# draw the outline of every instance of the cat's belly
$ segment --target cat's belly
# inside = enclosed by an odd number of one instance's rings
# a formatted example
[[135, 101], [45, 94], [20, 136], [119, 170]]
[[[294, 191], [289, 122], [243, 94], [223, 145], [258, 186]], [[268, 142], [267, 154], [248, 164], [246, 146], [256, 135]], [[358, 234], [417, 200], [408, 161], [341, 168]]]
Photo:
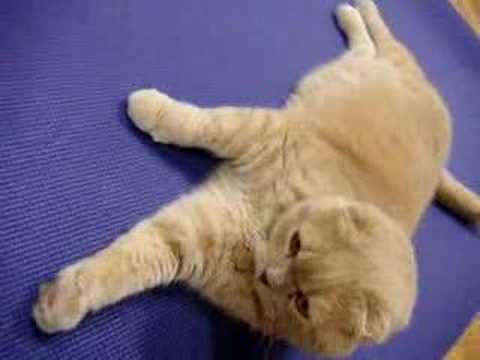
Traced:
[[[299, 165], [312, 174], [316, 171], [328, 172], [332, 169], [343, 176], [350, 186], [342, 187], [352, 191], [359, 200], [373, 202], [399, 221], [408, 232], [412, 232], [425, 208], [431, 200], [447, 158], [450, 144], [450, 133], [449, 116], [445, 106], [433, 89], [426, 82], [415, 87], [397, 77], [384, 80], [374, 80], [355, 85], [330, 100], [326, 100], [315, 114], [308, 114], [311, 118], [313, 131], [305, 134], [304, 149], [300, 156]], [[312, 149], [305, 149], [307, 144]], [[336, 182], [340, 182], [337, 175]]]

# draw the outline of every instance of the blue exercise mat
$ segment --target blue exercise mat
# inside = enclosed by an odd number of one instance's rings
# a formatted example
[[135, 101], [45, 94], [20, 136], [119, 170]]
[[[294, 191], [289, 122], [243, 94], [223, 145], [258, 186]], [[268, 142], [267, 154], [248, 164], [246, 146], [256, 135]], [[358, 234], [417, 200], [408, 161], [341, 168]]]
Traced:
[[[155, 86], [175, 97], [203, 105], [214, 106], [222, 104], [280, 106], [298, 79], [312, 67], [325, 62], [344, 51], [343, 39], [333, 21], [332, 11], [339, 1], [327, 0], [212, 0], [60, 1], [1, 0], [0, 5], [0, 360], [108, 359], [263, 359], [266, 348], [273, 359], [307, 359], [301, 352], [282, 344], [269, 345], [262, 337], [225, 316], [184, 288], [155, 289], [88, 317], [74, 332], [47, 337], [36, 330], [30, 316], [39, 283], [46, 281], [66, 265], [101, 248], [144, 217], [194, 187], [216, 164], [202, 152], [157, 145], [131, 125], [125, 114], [125, 98], [133, 89]], [[352, 359], [440, 359], [476, 310], [480, 310], [480, 241], [465, 226], [435, 207], [427, 213], [416, 237], [420, 272], [419, 299], [411, 327], [384, 346], [360, 349]], [[412, 49], [449, 104], [454, 118], [455, 137], [450, 169], [467, 184], [480, 193], [480, 42], [445, 0], [387, 0], [378, 2], [394, 32]]]

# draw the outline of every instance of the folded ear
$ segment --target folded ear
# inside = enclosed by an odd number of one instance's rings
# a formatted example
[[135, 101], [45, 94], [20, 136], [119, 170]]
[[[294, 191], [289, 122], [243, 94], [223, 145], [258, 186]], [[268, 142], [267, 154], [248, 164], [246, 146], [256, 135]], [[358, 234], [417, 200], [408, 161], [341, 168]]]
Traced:
[[371, 211], [368, 206], [360, 204], [345, 204], [340, 207], [337, 217], [338, 230], [341, 236], [346, 239], [350, 239], [353, 241], [358, 240], [360, 234], [365, 234], [370, 231], [373, 221], [371, 217]]
[[386, 340], [390, 334], [390, 316], [388, 311], [374, 294], [356, 289], [345, 290], [327, 297], [328, 305], [323, 307], [319, 326], [320, 330], [320, 338], [321, 352], [328, 355], [346, 355], [352, 352], [358, 346], [364, 343], [380, 343]]
[[339, 307], [338, 311], [345, 311], [340, 317], [345, 316], [342, 324], [347, 325], [343, 329], [343, 334], [356, 339], [361, 342], [382, 342], [388, 337], [390, 328], [390, 321], [391, 317], [386, 307], [374, 293], [368, 291], [356, 289], [357, 290], [351, 290], [343, 293], [337, 300]]
[[364, 326], [362, 328], [361, 334], [364, 341], [369, 342], [382, 343], [388, 338], [391, 333], [391, 315], [386, 307], [375, 295], [366, 293], [365, 295], [366, 307], [366, 313]]

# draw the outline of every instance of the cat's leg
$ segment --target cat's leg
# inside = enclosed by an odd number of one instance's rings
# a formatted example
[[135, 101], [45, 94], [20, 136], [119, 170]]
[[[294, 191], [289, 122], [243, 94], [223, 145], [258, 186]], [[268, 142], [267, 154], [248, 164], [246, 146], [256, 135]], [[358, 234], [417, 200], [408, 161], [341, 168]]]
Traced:
[[396, 65], [401, 66], [406, 69], [417, 75], [423, 75], [423, 72], [410, 52], [392, 33], [384, 21], [381, 14], [374, 1], [370, 0], [355, 0], [355, 7], [357, 8], [366, 24], [369, 32], [376, 46], [378, 56], [386, 59], [390, 62]]
[[336, 16], [339, 26], [346, 36], [349, 48], [347, 52], [333, 62], [318, 67], [305, 76], [300, 82], [292, 99], [295, 101], [298, 95], [302, 99], [318, 98], [319, 91], [330, 88], [332, 84], [338, 81], [338, 74], [343, 72], [343, 68], [355, 66], [359, 58], [371, 58], [375, 56], [376, 48], [369, 34], [366, 26], [358, 10], [347, 4], [341, 4], [336, 11]]
[[375, 46], [369, 34], [366, 26], [358, 10], [347, 4], [341, 4], [336, 11], [336, 17], [339, 25], [345, 35], [346, 35], [350, 52], [354, 52], [356, 56], [360, 55], [373, 56], [375, 53]]
[[33, 314], [37, 324], [43, 330], [49, 333], [68, 330], [76, 326], [86, 314], [118, 301], [128, 296], [162, 284], [166, 285], [175, 280], [184, 281], [200, 286], [206, 279], [221, 255], [220, 248], [216, 243], [229, 236], [236, 236], [235, 232], [240, 226], [232, 223], [237, 217], [230, 215], [235, 197], [225, 199], [218, 188], [212, 187], [197, 192], [179, 200], [148, 219], [140, 223], [127, 233], [121, 236], [108, 247], [66, 268], [51, 282], [41, 286], [37, 303], [34, 307]]
[[228, 159], [237, 158], [249, 152], [250, 147], [263, 142], [265, 136], [276, 131], [280, 124], [276, 110], [259, 108], [238, 108], [234, 107], [204, 108], [176, 100], [154, 89], [145, 89], [133, 92], [129, 97], [128, 104], [128, 113], [133, 122], [142, 130], [150, 134], [158, 142], [190, 147], [202, 148], [211, 152], [219, 157]]
[[389, 45], [391, 43], [395, 44], [397, 41], [385, 23], [375, 3], [371, 0], [355, 0], [355, 6], [358, 10], [366, 23], [372, 37], [379, 49], [384, 50], [384, 47]]

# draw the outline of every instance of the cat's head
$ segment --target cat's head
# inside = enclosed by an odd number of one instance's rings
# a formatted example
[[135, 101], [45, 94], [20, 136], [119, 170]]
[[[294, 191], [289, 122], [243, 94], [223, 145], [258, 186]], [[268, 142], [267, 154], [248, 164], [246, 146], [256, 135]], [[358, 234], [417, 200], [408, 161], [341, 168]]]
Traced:
[[318, 202], [312, 201], [300, 203], [288, 210], [279, 218], [266, 242], [255, 249], [255, 267], [260, 297], [274, 318], [276, 335], [283, 338], [305, 349], [325, 354], [336, 355], [348, 354], [360, 344], [373, 342], [377, 343], [385, 341], [389, 336], [407, 325], [411, 316], [416, 296], [416, 267], [413, 250], [410, 241], [401, 229], [378, 209], [370, 205], [332, 197]]

